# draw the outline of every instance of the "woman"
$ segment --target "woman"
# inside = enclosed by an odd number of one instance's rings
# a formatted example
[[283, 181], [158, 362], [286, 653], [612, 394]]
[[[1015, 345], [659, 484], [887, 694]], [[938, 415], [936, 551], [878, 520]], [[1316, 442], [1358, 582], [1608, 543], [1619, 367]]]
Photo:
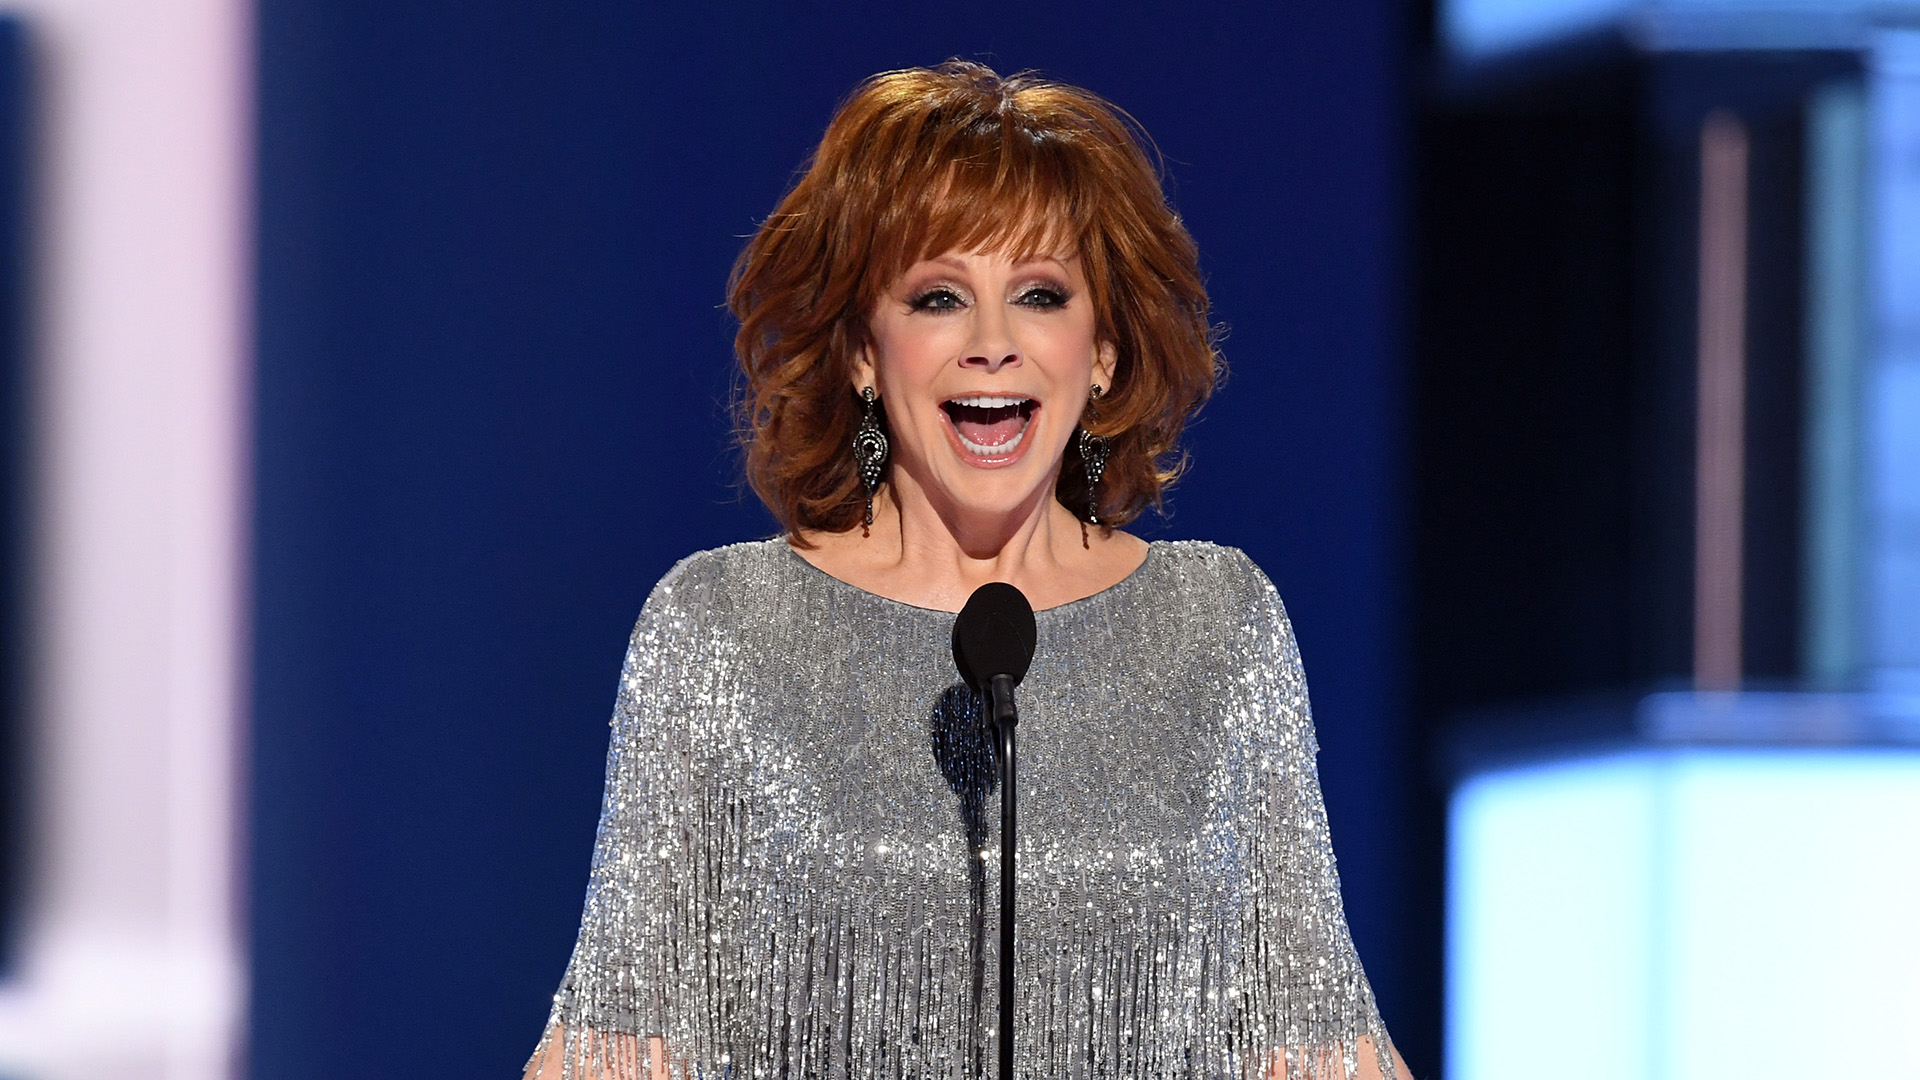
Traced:
[[746, 384], [740, 411], [749, 479], [787, 534], [691, 556], [656, 586], [633, 634], [614, 718], [606, 794], [581, 932], [530, 1077], [977, 1077], [990, 1074], [995, 1048], [997, 821], [992, 750], [947, 650], [953, 612], [985, 581], [1013, 582], [1038, 608], [1038, 654], [1022, 688], [1017, 1053], [1021, 1077], [1402, 1077], [1344, 923], [1313, 758], [1315, 745], [1295, 641], [1272, 585], [1238, 550], [1197, 543], [1146, 543], [1117, 529], [1156, 502], [1181, 465], [1176, 437], [1213, 385], [1216, 360], [1194, 245], [1166, 203], [1142, 140], [1119, 112], [1083, 90], [955, 62], [874, 77], [839, 109], [806, 173], [741, 254], [730, 290]]

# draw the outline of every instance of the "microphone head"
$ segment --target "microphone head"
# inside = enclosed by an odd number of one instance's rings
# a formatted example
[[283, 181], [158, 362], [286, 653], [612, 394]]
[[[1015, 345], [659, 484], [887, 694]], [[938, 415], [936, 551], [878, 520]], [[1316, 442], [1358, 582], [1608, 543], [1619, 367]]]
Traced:
[[968, 685], [978, 688], [986, 686], [995, 676], [1008, 675], [1016, 685], [1022, 680], [1030, 665], [1036, 646], [1036, 622], [1032, 608], [1022, 592], [1012, 584], [993, 582], [977, 588], [955, 619], [952, 640], [954, 658], [959, 672]]

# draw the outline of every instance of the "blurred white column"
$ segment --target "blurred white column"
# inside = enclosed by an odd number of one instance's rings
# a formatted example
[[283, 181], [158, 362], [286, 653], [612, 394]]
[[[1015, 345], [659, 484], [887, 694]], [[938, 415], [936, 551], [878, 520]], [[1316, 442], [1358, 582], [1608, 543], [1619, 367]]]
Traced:
[[219, 1078], [233, 1073], [243, 1012], [237, 745], [244, 699], [244, 579], [250, 342], [251, 6], [238, 0], [15, 0], [31, 38], [36, 145], [30, 398], [34, 414], [32, 479], [31, 854], [19, 970], [0, 989], [0, 1073], [45, 1079]]

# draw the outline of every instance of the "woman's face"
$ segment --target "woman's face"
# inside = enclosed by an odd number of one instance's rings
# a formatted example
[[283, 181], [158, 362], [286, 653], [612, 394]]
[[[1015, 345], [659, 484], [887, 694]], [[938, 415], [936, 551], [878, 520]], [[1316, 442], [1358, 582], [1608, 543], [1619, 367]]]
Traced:
[[886, 406], [893, 464], [945, 514], [1003, 516], [1028, 512], [1050, 497], [1065, 450], [1094, 385], [1111, 386], [1114, 350], [1095, 341], [1095, 315], [1078, 256], [1042, 256], [1017, 263], [1004, 254], [949, 254], [911, 265], [883, 294], [869, 320], [869, 344], [854, 373], [856, 389], [872, 384]]

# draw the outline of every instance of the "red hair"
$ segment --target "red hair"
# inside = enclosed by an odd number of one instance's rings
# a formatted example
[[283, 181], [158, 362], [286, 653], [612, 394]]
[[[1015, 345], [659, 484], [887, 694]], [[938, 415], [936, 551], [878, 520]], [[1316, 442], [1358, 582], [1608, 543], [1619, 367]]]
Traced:
[[[865, 497], [849, 446], [862, 409], [850, 382], [874, 306], [887, 286], [916, 261], [950, 252], [1000, 251], [1018, 258], [1071, 250], [1081, 258], [1096, 315], [1096, 338], [1117, 351], [1114, 383], [1082, 423], [1113, 443], [1099, 491], [1098, 520], [1123, 525], [1160, 499], [1186, 463], [1177, 441], [1184, 425], [1211, 392], [1220, 365], [1194, 243], [1165, 198], [1145, 134], [1126, 114], [1090, 92], [1025, 74], [1002, 78], [982, 65], [954, 60], [942, 65], [884, 73], [865, 81], [838, 109], [803, 175], [749, 242], [731, 274], [729, 304], [740, 325], [735, 348], [746, 381], [735, 408], [749, 483], [787, 530], [803, 543], [805, 531], [838, 532], [859, 523]], [[1071, 439], [1056, 491], [1061, 502], [1084, 520], [1090, 513], [1085, 472]]]

